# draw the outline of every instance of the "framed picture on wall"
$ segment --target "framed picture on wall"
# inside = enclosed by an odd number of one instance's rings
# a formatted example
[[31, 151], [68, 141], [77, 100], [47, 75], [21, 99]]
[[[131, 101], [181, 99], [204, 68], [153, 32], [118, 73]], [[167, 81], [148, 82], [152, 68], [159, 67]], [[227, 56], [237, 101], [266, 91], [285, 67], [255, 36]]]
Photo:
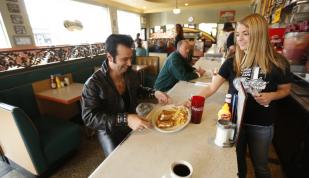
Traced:
[[27, 33], [25, 27], [26, 26], [20, 25], [14, 25], [14, 30], [16, 34], [26, 34]]
[[23, 24], [23, 17], [20, 15], [10, 15], [12, 23], [15, 24]]
[[13, 36], [15, 43], [15, 45], [32, 45], [32, 40], [31, 36], [25, 35], [23, 36]]
[[18, 4], [12, 3], [7, 3], [7, 7], [9, 12], [12, 13], [20, 13], [20, 9]]

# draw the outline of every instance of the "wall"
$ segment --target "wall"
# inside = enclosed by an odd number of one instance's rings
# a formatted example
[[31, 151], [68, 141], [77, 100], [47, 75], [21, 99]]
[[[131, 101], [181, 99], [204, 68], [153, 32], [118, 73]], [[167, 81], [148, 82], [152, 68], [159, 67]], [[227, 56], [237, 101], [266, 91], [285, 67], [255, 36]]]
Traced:
[[[29, 46], [34, 45], [34, 42], [32, 30], [30, 24], [26, 10], [25, 5], [23, 0], [20, 0], [16, 2], [7, 1], [1, 0], [0, 3], [0, 10], [8, 35], [12, 47], [19, 47], [15, 44], [14, 37], [17, 36], [30, 36], [31, 40], [31, 44], [27, 45]], [[22, 21], [24, 21], [20, 24], [16, 24], [12, 23], [11, 15], [17, 15], [22, 16]], [[14, 12], [16, 13], [10, 12], [9, 12], [7, 4], [9, 3], [10, 4], [14, 4], [18, 6], [20, 12]], [[15, 29], [14, 31], [14, 26], [24, 26], [25, 28], [25, 34], [16, 34]]]
[[251, 14], [251, 11], [249, 6], [245, 5], [241, 5], [226, 9], [215, 7], [208, 8], [194, 9], [182, 10], [180, 14], [176, 15], [172, 13], [172, 11], [165, 12], [159, 13], [147, 14], [148, 18], [147, 19], [148, 23], [148, 27], [153, 27], [157, 25], [175, 24], [178, 23], [183, 24], [187, 24], [188, 22], [188, 17], [192, 16], [194, 19], [193, 23], [198, 24], [203, 22], [206, 23], [215, 23], [219, 22], [219, 15], [220, 11], [225, 10], [234, 10], [236, 11], [235, 20], [237, 21], [246, 16], [247, 15]]
[[112, 33], [115, 34], [119, 33], [118, 32], [118, 28], [117, 17], [117, 9], [113, 7], [109, 7], [110, 20], [111, 24]]

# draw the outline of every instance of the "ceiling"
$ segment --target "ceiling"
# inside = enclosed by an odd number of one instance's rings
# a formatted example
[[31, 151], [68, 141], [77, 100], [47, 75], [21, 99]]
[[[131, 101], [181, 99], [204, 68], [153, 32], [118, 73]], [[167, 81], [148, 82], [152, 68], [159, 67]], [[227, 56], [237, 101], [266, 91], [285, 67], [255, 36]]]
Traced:
[[[110, 1], [104, 0], [95, 0], [95, 1], [100, 3], [117, 7], [119, 7], [141, 13], [155, 13], [159, 12], [170, 11], [176, 7], [176, 0], [108, 0]], [[178, 8], [183, 9], [201, 8], [214, 7], [220, 8], [221, 7], [226, 9], [227, 8], [233, 8], [233, 6], [246, 5], [250, 5], [251, 0], [177, 0], [177, 2]], [[188, 5], [187, 6], [184, 4], [188, 3]]]

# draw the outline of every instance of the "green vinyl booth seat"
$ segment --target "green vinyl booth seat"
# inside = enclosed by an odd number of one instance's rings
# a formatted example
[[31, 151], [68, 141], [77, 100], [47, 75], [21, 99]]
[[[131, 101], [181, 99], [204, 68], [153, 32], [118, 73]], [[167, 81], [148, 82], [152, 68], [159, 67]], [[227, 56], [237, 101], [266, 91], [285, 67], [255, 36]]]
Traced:
[[68, 121], [51, 118], [34, 118], [30, 119], [26, 113], [21, 108], [3, 103], [0, 103], [0, 143], [6, 157], [13, 161], [28, 171], [36, 175], [40, 175], [55, 165], [55, 163], [63, 158], [78, 147], [80, 142], [80, 127], [76, 124], [72, 123]]

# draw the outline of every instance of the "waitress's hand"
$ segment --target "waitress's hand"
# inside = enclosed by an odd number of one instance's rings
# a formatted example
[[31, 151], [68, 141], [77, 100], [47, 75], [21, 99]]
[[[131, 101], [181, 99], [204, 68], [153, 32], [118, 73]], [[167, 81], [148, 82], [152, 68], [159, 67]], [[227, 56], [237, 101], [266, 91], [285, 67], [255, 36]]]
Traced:
[[266, 92], [268, 93], [259, 93], [255, 95], [254, 94], [254, 99], [261, 105], [265, 106], [269, 105], [272, 100], [272, 96], [271, 92]]
[[184, 106], [188, 108], [191, 108], [191, 99], [189, 99], [185, 101], [181, 104]]

